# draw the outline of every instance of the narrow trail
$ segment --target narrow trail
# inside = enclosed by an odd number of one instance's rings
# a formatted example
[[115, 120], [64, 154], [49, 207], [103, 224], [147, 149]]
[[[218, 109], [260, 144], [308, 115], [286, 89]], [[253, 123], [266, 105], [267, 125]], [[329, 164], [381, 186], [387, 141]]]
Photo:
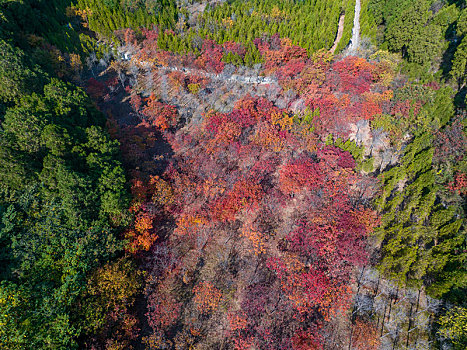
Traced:
[[204, 70], [185, 67], [182, 68], [178, 67], [161, 66], [145, 61], [138, 61], [137, 59], [136, 63], [142, 67], [147, 68], [151, 67], [155, 67], [161, 70], [178, 71], [189, 74], [194, 74], [206, 77], [214, 81], [219, 80], [226, 81], [230, 81], [245, 84], [252, 84], [263, 85], [274, 84], [277, 80], [270, 76], [247, 76], [236, 74], [227, 75], [220, 73], [221, 74], [210, 73]]
[[221, 73], [220, 74], [210, 73], [200, 69], [185, 68], [171, 67], [160, 67], [163, 69], [174, 71], [179, 71], [190, 74], [194, 74], [204, 76], [209, 78], [212, 80], [234, 81], [235, 82], [247, 84], [256, 84], [260, 85], [265, 84], [270, 84], [275, 82], [275, 79], [269, 76], [246, 76], [237, 74], [233, 74], [229, 76], [226, 76]]
[[361, 0], [356, 0], [355, 9], [354, 21], [353, 25], [351, 43], [348, 50], [348, 54], [351, 55], [355, 55], [360, 45], [360, 18], [361, 4]]
[[330, 50], [330, 51], [333, 55], [343, 35], [344, 25], [345, 17], [345, 13], [344, 13], [342, 14], [341, 14], [338, 25], [338, 30], [337, 35], [334, 42], [332, 47]]

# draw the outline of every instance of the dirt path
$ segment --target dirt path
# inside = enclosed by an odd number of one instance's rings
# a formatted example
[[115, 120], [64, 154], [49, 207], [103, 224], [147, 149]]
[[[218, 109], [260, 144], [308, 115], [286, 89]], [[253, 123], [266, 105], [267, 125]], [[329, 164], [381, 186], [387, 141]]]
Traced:
[[343, 34], [344, 27], [345, 13], [343, 13], [340, 17], [338, 25], [338, 30], [337, 35], [335, 39], [334, 43], [330, 51], [333, 55], [335, 51], [337, 47], [337, 46], [341, 39]]
[[355, 55], [360, 45], [360, 20], [361, 2], [360, 0], [356, 0], [355, 8], [354, 21], [353, 25], [351, 43], [349, 49], [349, 54], [351, 55]]
[[160, 70], [178, 71], [189, 74], [195, 74], [201, 76], [207, 77], [214, 81], [218, 80], [223, 81], [231, 81], [244, 84], [248, 84], [267, 85], [275, 83], [277, 80], [270, 76], [245, 76], [236, 74], [232, 74], [228, 76], [221, 73], [218, 74], [206, 72], [205, 70], [185, 67], [158, 66], [151, 62], [145, 61], [133, 60], [136, 64], [144, 68], [156, 67]]

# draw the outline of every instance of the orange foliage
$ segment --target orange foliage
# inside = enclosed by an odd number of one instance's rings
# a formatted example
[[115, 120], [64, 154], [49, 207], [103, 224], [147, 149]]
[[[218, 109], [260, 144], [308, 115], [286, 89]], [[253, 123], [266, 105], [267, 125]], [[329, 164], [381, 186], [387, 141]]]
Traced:
[[285, 139], [281, 138], [278, 131], [274, 126], [267, 122], [262, 122], [258, 124], [256, 129], [256, 133], [251, 136], [251, 140], [254, 144], [270, 149], [274, 152], [280, 152], [284, 148], [285, 144]]
[[275, 112], [271, 114], [271, 121], [272, 125], [278, 126], [280, 131], [284, 131], [284, 130], [288, 131], [292, 128], [293, 124], [293, 115], [286, 113]]
[[211, 153], [215, 152], [218, 147], [223, 147], [238, 139], [240, 136], [242, 131], [242, 127], [237, 123], [229, 121], [225, 123], [223, 127], [219, 129], [214, 138], [209, 141], [206, 147], [207, 153]]
[[208, 219], [198, 216], [194, 216], [190, 214], [181, 214], [179, 218], [177, 218], [177, 222], [176, 220], [177, 226], [176, 233], [180, 235], [191, 235], [195, 233], [198, 228], [199, 227], [208, 223]]
[[241, 236], [249, 240], [252, 246], [255, 255], [259, 255], [266, 252], [265, 243], [264, 238], [262, 234], [256, 230], [251, 227], [253, 226], [246, 224], [243, 228], [241, 232]]
[[204, 313], [209, 313], [217, 309], [222, 299], [222, 294], [220, 290], [215, 287], [212, 283], [208, 282], [201, 282], [193, 288], [194, 297], [194, 302], [199, 312]]
[[367, 232], [372, 232], [374, 228], [378, 226], [380, 223], [380, 219], [376, 211], [369, 208], [362, 208], [362, 209], [354, 211], [354, 215], [357, 221], [358, 222], [365, 227]]
[[144, 213], [145, 214], [139, 214], [136, 219], [135, 222], [134, 226], [136, 231], [141, 234], [152, 229], [153, 228], [152, 219], [149, 215]]
[[241, 179], [235, 183], [232, 189], [228, 195], [216, 203], [213, 210], [213, 218], [225, 221], [234, 219], [235, 215], [244, 208], [252, 209], [257, 206], [262, 196], [262, 190], [261, 185], [255, 182], [254, 179]]
[[252, 337], [244, 338], [237, 338], [237, 337], [233, 339], [234, 343], [235, 350], [250, 350], [254, 348], [254, 340]]
[[206, 179], [202, 185], [202, 192], [208, 199], [212, 199], [218, 195], [224, 193], [226, 184], [224, 179], [217, 177], [213, 177], [215, 178], [210, 178]]
[[353, 326], [352, 341], [352, 348], [359, 350], [374, 350], [379, 349], [380, 345], [380, 338], [378, 334], [377, 330], [374, 324], [361, 320], [357, 318]]
[[167, 129], [176, 125], [178, 121], [178, 113], [175, 107], [170, 105], [159, 102], [153, 92], [147, 100], [147, 105], [143, 108], [142, 112], [149, 120], [145, 121], [151, 125], [155, 126], [163, 131]]
[[228, 317], [230, 328], [233, 332], [234, 331], [242, 330], [246, 328], [248, 324], [247, 317], [245, 314], [241, 313], [237, 313], [233, 314], [229, 314]]
[[130, 240], [129, 244], [127, 248], [130, 252], [134, 253], [141, 250], [144, 251], [148, 251], [157, 239], [158, 237], [153, 231], [153, 219], [146, 213], [139, 213], [135, 221], [134, 228], [127, 231], [125, 237]]
[[172, 71], [167, 75], [172, 85], [177, 88], [183, 88], [185, 84], [186, 75], [183, 73], [179, 71]]

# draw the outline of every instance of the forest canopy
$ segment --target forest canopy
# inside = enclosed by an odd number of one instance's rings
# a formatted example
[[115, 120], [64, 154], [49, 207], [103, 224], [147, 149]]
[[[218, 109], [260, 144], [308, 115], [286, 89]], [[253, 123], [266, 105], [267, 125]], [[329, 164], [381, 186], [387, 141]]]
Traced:
[[466, 131], [467, 8], [464, 1], [404, 0], [273, 0], [186, 1], [164, 0], [0, 0], [0, 349], [293, 349], [465, 349], [467, 345], [466, 317], [467, 260], [465, 215], [467, 190]]

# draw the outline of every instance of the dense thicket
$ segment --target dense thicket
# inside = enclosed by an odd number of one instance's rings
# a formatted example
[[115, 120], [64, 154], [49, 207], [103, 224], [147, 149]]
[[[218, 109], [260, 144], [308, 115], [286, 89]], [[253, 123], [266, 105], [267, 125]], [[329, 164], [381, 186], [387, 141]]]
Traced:
[[171, 0], [109, 0], [105, 1], [95, 0], [78, 0], [76, 4], [78, 12], [82, 19], [91, 30], [107, 37], [112, 37], [115, 31], [120, 29], [131, 28], [135, 29], [144, 28], [150, 29], [154, 26], [164, 29], [173, 28], [177, 20], [177, 7], [175, 1]]
[[[0, 347], [6, 349], [37, 349], [42, 348], [69, 349], [78, 348], [78, 337], [85, 335], [88, 341], [106, 330], [110, 313], [116, 308], [124, 309], [138, 285], [133, 265], [124, 261], [108, 264], [107, 275], [115, 276], [116, 289], [108, 290], [106, 303], [97, 304], [93, 300], [107, 289], [92, 280], [92, 271], [111, 259], [122, 249], [122, 243], [118, 238], [118, 230], [126, 221], [125, 209], [127, 198], [124, 172], [119, 160], [119, 143], [111, 140], [105, 129], [105, 119], [82, 89], [57, 78], [57, 73], [67, 79], [67, 70], [56, 71], [56, 66], [50, 53], [57, 44], [70, 55], [75, 47], [65, 27], [65, 1], [32, 2], [2, 1], [0, 9], [4, 22], [1, 28], [0, 49], [2, 53], [0, 61], [0, 211], [2, 218], [0, 229]], [[118, 283], [125, 283], [125, 278], [132, 283], [133, 289], [118, 287]], [[122, 299], [118, 293], [127, 292]]]
[[424, 283], [429, 293], [435, 297], [440, 297], [449, 292], [456, 293], [465, 287], [466, 274], [464, 249], [466, 236], [463, 223], [465, 215], [461, 193], [449, 188], [455, 181], [457, 174], [465, 171], [465, 163], [466, 139], [464, 131], [465, 126], [458, 119], [454, 119], [454, 111], [451, 98], [453, 90], [446, 88], [431, 92], [422, 87], [411, 86], [406, 88], [426, 104], [420, 111], [412, 113], [412, 127], [401, 132], [413, 133], [413, 139], [405, 148], [399, 165], [382, 173], [383, 191], [377, 202], [384, 214], [378, 233], [383, 244], [383, 255], [380, 265], [382, 270], [394, 279], [403, 284], [420, 286]]
[[230, 4], [225, 3], [221, 5], [206, 9], [197, 22], [197, 34], [202, 37], [208, 37], [219, 43], [234, 41], [246, 44], [251, 44], [254, 38], [260, 37], [265, 34], [269, 35], [278, 34], [282, 37], [290, 38], [292, 42], [312, 52], [322, 48], [330, 49], [337, 33], [337, 24], [345, 2], [337, 1], [304, 1], [299, 3], [292, 1], [256, 1], [235, 1]]
[[[423, 65], [437, 70], [440, 66], [445, 77], [452, 77], [461, 85], [463, 85], [466, 71], [466, 53], [464, 40], [467, 15], [464, 1], [451, 1], [444, 3], [431, 0], [402, 1], [388, 0], [370, 0], [369, 9], [374, 18], [376, 23], [380, 25], [379, 42], [385, 47], [393, 51], [400, 51], [409, 63]], [[416, 74], [420, 75], [421, 71], [417, 69]]]
[[102, 54], [102, 48], [96, 47], [93, 33], [83, 30], [77, 17], [71, 6], [71, 0], [33, 1], [35, 0], [15, 1], [1, 0], [0, 5], [0, 11], [2, 18], [2, 24], [0, 28], [0, 38], [27, 52], [28, 59], [35, 64], [41, 65], [47, 72], [63, 77], [66, 64], [78, 70], [84, 61], [84, 55], [94, 52]]
[[[408, 119], [394, 119], [383, 115], [376, 123], [391, 133], [393, 139], [401, 141], [404, 135], [411, 137], [403, 152], [400, 164], [380, 175], [383, 182], [383, 192], [377, 202], [383, 213], [381, 227], [378, 231], [382, 246], [381, 270], [403, 284], [424, 285], [430, 295], [443, 298], [460, 305], [441, 317], [440, 334], [451, 339], [453, 347], [460, 349], [466, 347], [465, 327], [462, 318], [465, 313], [466, 275], [466, 239], [465, 216], [466, 201], [465, 182], [466, 164], [465, 155], [467, 142], [465, 112], [461, 111], [454, 112], [452, 97], [457, 107], [465, 107], [465, 82], [466, 72], [465, 31], [467, 14], [464, 1], [435, 2], [427, 0], [410, 1], [370, 0], [369, 9], [379, 27], [377, 38], [382, 47], [400, 53], [405, 60], [404, 69], [414, 81], [429, 83], [422, 86], [413, 82], [411, 87], [405, 91], [425, 106], [421, 109], [415, 105], [411, 105], [412, 116]], [[438, 84], [432, 82], [433, 76], [429, 71], [434, 71], [437, 81], [447, 81], [455, 90], [440, 88]], [[427, 85], [438, 86], [436, 94], [426, 93]]]

